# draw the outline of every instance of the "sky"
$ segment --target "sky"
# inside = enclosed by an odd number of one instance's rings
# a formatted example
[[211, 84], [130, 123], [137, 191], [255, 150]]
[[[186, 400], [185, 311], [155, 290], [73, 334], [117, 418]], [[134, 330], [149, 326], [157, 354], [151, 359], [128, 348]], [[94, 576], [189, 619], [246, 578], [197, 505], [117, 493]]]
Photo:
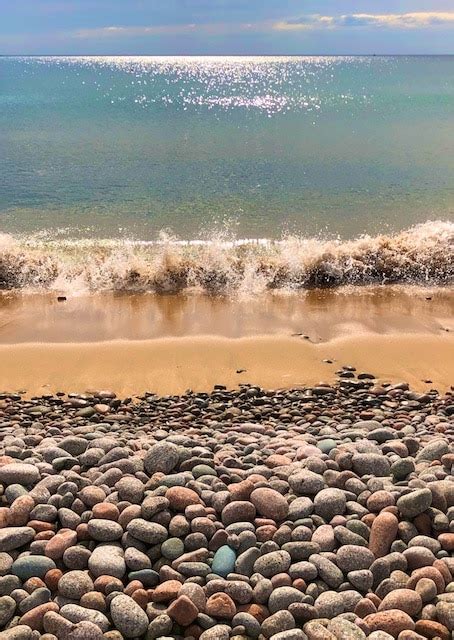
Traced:
[[23, 54], [190, 55], [367, 54], [454, 54], [454, 0], [164, 0], [0, 0], [0, 55]]

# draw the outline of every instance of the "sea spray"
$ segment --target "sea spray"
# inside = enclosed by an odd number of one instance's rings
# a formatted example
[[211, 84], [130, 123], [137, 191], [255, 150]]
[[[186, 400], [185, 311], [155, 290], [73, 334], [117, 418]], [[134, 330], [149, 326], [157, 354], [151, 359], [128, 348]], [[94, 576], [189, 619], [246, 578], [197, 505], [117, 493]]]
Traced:
[[405, 284], [452, 285], [454, 280], [454, 223], [438, 221], [424, 223], [394, 234], [373, 236], [363, 236], [350, 240], [314, 238], [299, 236], [285, 237], [280, 240], [215, 238], [203, 241], [179, 240], [171, 236], [162, 235], [155, 241], [108, 239], [104, 240], [92, 239], [80, 240], [54, 239], [40, 235], [25, 237], [0, 235], [0, 287], [4, 290], [86, 292], [106, 291], [176, 293], [192, 289], [212, 294], [236, 294], [251, 295], [267, 290], [299, 290], [350, 285], [389, 284]]

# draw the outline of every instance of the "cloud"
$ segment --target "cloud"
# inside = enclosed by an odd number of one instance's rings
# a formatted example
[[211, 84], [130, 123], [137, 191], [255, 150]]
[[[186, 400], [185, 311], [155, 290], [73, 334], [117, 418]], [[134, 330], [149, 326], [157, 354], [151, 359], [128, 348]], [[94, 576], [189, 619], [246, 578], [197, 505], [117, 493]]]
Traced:
[[400, 14], [369, 14], [363, 13], [332, 16], [325, 16], [317, 14], [310, 14], [278, 22], [273, 25], [274, 30], [287, 31], [310, 30], [327, 28], [332, 29], [346, 27], [356, 28], [361, 27], [372, 27], [396, 29], [414, 29], [438, 26], [454, 26], [454, 12], [416, 12]]
[[218, 23], [208, 24], [198, 24], [192, 23], [190, 24], [152, 25], [148, 26], [109, 26], [93, 28], [85, 28], [74, 31], [71, 35], [74, 38], [83, 40], [87, 39], [133, 37], [156, 36], [169, 35], [167, 36], [190, 34], [194, 33], [203, 34], [218, 34], [249, 30], [255, 26], [249, 23], [241, 24]]

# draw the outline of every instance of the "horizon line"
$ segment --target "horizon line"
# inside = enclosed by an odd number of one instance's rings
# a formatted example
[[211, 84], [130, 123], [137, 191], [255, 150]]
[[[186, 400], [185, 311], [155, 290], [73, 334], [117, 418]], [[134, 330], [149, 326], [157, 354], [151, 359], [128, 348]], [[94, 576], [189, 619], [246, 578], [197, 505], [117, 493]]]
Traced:
[[332, 53], [288, 53], [250, 53], [246, 54], [236, 53], [218, 53], [214, 54], [206, 53], [195, 53], [187, 54], [183, 53], [161, 54], [155, 53], [151, 54], [141, 53], [32, 53], [0, 53], [0, 57], [102, 57], [205, 57], [305, 57], [454, 57], [454, 51], [451, 53]]

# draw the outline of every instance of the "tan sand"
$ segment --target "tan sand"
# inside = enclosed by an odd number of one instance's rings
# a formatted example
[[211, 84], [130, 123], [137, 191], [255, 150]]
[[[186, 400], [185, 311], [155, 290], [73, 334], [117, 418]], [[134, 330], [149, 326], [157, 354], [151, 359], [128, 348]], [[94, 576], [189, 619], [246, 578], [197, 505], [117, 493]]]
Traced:
[[381, 287], [336, 291], [315, 291], [293, 296], [272, 295], [243, 299], [210, 298], [206, 296], [98, 295], [75, 298], [59, 303], [54, 295], [0, 296], [0, 390], [26, 390], [29, 395], [60, 390], [82, 392], [90, 388], [110, 388], [122, 395], [139, 394], [147, 390], [162, 394], [182, 393], [187, 389], [208, 390], [218, 383], [233, 387], [244, 381], [272, 388], [311, 384], [335, 379], [334, 372], [347, 363], [389, 381], [408, 381], [415, 389], [424, 390], [433, 387], [446, 390], [454, 381], [454, 295], [447, 289], [429, 290]]
[[[367, 334], [338, 339], [319, 344], [312, 344], [300, 337], [268, 336], [233, 339], [218, 337], [202, 336], [179, 338], [166, 338], [144, 341], [116, 341], [89, 343], [16, 344], [0, 346], [0, 389], [12, 391], [24, 390], [33, 395], [63, 390], [81, 392], [91, 389], [111, 389], [122, 396], [150, 391], [160, 394], [177, 394], [189, 388], [199, 391], [211, 389], [215, 383], [233, 387], [242, 382], [251, 382], [269, 388], [287, 387], [333, 381], [335, 370], [344, 364], [355, 365], [359, 371], [372, 372], [384, 381], [408, 381], [415, 389], [426, 390], [433, 387], [445, 391], [454, 381], [454, 340], [452, 335], [434, 336], [424, 334], [404, 335], [381, 335]], [[332, 364], [323, 363], [326, 358], [335, 360]]]

